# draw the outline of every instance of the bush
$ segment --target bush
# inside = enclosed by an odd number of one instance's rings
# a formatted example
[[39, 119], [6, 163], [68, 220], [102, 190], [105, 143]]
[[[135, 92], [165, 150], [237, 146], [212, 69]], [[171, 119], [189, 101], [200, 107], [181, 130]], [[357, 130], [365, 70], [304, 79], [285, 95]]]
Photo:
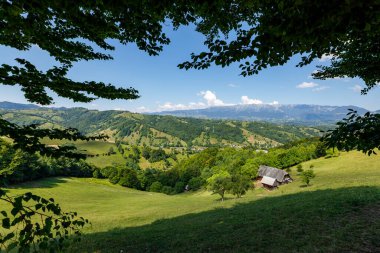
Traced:
[[140, 185], [139, 179], [138, 179], [136, 171], [129, 168], [121, 168], [123, 169], [119, 169], [119, 176], [120, 178], [118, 183], [122, 186], [136, 189], [140, 189], [141, 188]]
[[188, 183], [189, 189], [194, 191], [199, 189], [204, 185], [205, 181], [200, 177], [195, 177], [191, 179], [190, 179]]
[[111, 174], [111, 173], [115, 171], [115, 168], [110, 166], [106, 166], [108, 167], [105, 167], [101, 169], [100, 168], [100, 172], [103, 178], [109, 178]]
[[326, 147], [325, 146], [322, 142], [318, 142], [318, 144], [316, 146], [315, 154], [317, 158], [322, 157], [327, 155]]
[[163, 186], [162, 185], [159, 181], [156, 181], [152, 183], [149, 188], [149, 191], [154, 192], [161, 192]]
[[304, 171], [301, 175], [302, 180], [305, 184], [306, 183], [307, 186], [311, 185], [310, 184], [311, 179], [315, 178], [316, 175], [315, 174], [313, 170], [308, 170]]
[[113, 184], [117, 184], [119, 182], [120, 178], [118, 175], [113, 173], [112, 175], [113, 176], [109, 178], [109, 182]]
[[170, 195], [175, 193], [175, 189], [174, 191], [173, 187], [167, 186], [163, 186], [161, 190], [161, 192], [165, 194]]
[[99, 169], [95, 169], [93, 172], [93, 178], [99, 178], [97, 179], [104, 178]]
[[174, 187], [174, 189], [175, 193], [180, 193], [184, 192], [185, 188], [185, 183], [180, 181], [181, 182], [177, 182]]
[[297, 172], [301, 173], [302, 171], [303, 173], [303, 168], [301, 164], [297, 165]]

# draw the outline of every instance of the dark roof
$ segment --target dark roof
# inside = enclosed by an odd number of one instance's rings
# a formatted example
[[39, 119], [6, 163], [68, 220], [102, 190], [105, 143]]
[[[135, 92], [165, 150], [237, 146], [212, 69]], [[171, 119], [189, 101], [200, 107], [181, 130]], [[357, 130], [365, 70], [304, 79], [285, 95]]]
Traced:
[[260, 177], [268, 176], [267, 177], [275, 178], [278, 182], [282, 183], [285, 177], [285, 176], [289, 175], [286, 171], [271, 167], [263, 165], [259, 166], [258, 175]]

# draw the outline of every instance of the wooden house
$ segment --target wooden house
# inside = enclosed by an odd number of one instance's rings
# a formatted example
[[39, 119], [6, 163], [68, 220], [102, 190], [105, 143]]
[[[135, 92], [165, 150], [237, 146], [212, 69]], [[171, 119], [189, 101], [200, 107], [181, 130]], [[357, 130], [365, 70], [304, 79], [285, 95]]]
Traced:
[[290, 176], [286, 171], [279, 169], [263, 165], [259, 166], [257, 181], [258, 179], [264, 187], [269, 188], [274, 188], [282, 184], [292, 182], [292, 178]]

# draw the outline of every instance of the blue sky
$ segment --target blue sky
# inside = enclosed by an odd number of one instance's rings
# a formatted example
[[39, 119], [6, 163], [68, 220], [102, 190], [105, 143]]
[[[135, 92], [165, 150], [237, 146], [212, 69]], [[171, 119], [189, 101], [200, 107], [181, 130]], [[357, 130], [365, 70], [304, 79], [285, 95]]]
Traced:
[[[327, 64], [329, 59], [317, 60], [308, 66], [301, 68], [295, 67], [301, 57], [294, 57], [286, 65], [267, 69], [254, 76], [244, 77], [239, 75], [240, 71], [237, 64], [224, 68], [213, 66], [206, 70], [191, 70], [187, 71], [178, 69], [177, 64], [189, 59], [192, 52], [200, 52], [203, 48], [203, 36], [195, 32], [192, 27], [185, 27], [174, 32], [167, 28], [167, 32], [172, 41], [170, 45], [166, 46], [160, 56], [152, 57], [139, 50], [132, 44], [126, 46], [111, 42], [117, 49], [111, 53], [115, 59], [111, 61], [96, 61], [76, 63], [69, 73], [70, 78], [80, 81], [90, 80], [101, 81], [119, 86], [136, 88], [140, 92], [141, 98], [129, 101], [119, 100], [96, 100], [88, 104], [74, 103], [70, 100], [59, 98], [53, 95], [56, 107], [69, 107], [78, 106], [102, 110], [126, 110], [138, 112], [197, 108], [221, 105], [273, 103], [286, 104], [352, 105], [360, 106], [372, 110], [380, 110], [379, 88], [375, 89], [365, 96], [360, 95], [360, 90], [363, 86], [363, 82], [358, 79], [344, 79], [320, 81], [311, 79], [310, 74], [317, 69], [315, 65]], [[27, 52], [22, 52], [6, 47], [0, 47], [0, 63], [13, 63], [13, 59], [17, 57], [26, 58], [43, 70], [50, 68], [54, 63], [47, 53], [36, 47]], [[18, 87], [0, 85], [0, 101], [27, 102]]]

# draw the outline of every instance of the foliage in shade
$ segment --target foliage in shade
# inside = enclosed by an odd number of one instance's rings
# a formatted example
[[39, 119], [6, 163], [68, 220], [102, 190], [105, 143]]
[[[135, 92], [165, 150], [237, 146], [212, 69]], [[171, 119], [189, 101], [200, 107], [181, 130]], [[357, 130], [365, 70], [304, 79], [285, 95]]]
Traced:
[[380, 148], [380, 114], [367, 113], [363, 116], [358, 115], [356, 111], [351, 110], [343, 120], [337, 123], [339, 127], [334, 130], [328, 132], [324, 138], [324, 140], [329, 147], [336, 147], [341, 150], [345, 150], [347, 151], [356, 149], [360, 150], [369, 155], [376, 154], [375, 150]]
[[264, 1], [257, 0], [248, 2], [240, 1], [235, 2], [239, 9], [247, 12], [241, 14], [236, 21], [238, 25], [234, 32], [236, 38], [223, 37], [218, 34], [208, 34], [205, 44], [209, 50], [191, 56], [191, 60], [179, 65], [180, 68], [191, 69], [189, 68], [204, 69], [214, 64], [228, 67], [232, 63], [246, 61], [240, 65], [242, 76], [258, 74], [261, 70], [271, 66], [283, 65], [289, 61], [292, 56], [299, 54], [303, 55], [298, 66], [303, 66], [324, 55], [333, 55], [334, 59], [332, 65], [321, 69], [314, 77], [321, 79], [346, 76], [353, 77], [359, 77], [366, 82], [368, 89], [372, 88], [380, 79], [378, 70], [379, 62], [379, 43], [378, 38], [380, 34], [379, 24], [380, 2], [373, 0], [364, 2], [352, 1], [318, 1], [314, 2], [297, 0], [287, 1], [282, 0]]
[[[9, 250], [17, 248], [18, 252], [25, 252], [47, 250], [51, 252], [61, 251], [64, 247], [67, 240], [72, 236], [81, 234], [80, 229], [88, 223], [88, 220], [78, 216], [77, 212], [64, 212], [60, 207], [52, 198], [46, 199], [29, 192], [15, 197], [10, 197], [4, 190], [0, 189], [0, 200], [8, 204], [11, 208], [11, 212], [1, 211], [2, 228], [7, 230], [5, 233], [0, 233], [0, 247]], [[40, 222], [34, 220], [37, 216]], [[78, 240], [78, 237], [74, 237], [73, 240]]]
[[86, 136], [81, 133], [76, 129], [72, 128], [62, 129], [45, 129], [39, 128], [39, 125], [35, 124], [24, 126], [19, 126], [15, 124], [0, 118], [0, 136], [7, 136], [12, 139], [14, 144], [14, 148], [19, 148], [31, 153], [38, 152], [42, 155], [57, 157], [64, 156], [74, 158], [85, 158], [85, 155], [74, 151], [76, 150], [75, 146], [59, 146], [58, 148], [45, 145], [46, 144], [41, 143], [41, 139], [45, 137], [52, 139], [65, 139], [73, 141], [80, 140], [86, 140], [84, 141], [104, 139], [107, 137], [102, 134], [95, 136]]

